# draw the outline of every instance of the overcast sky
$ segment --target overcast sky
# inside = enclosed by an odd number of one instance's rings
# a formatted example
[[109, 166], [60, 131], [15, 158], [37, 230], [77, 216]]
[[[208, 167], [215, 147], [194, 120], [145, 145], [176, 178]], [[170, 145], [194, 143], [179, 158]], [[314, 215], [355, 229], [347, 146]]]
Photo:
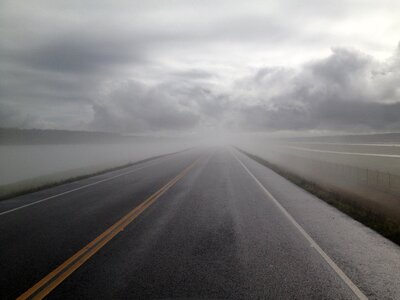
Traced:
[[128, 133], [180, 133], [220, 131], [305, 132], [381, 132], [400, 131], [400, 0], [348, 0], [322, 1], [318, 0], [242, 1], [29, 1], [3, 1], [0, 6], [0, 127], [39, 128], [110, 131]]

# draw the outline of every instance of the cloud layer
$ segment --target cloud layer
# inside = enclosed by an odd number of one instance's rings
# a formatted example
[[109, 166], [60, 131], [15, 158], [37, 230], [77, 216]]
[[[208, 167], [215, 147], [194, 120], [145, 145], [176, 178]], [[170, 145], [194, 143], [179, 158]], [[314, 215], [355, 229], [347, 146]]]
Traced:
[[319, 130], [354, 131], [395, 131], [400, 129], [400, 90], [397, 82], [400, 82], [399, 53], [399, 48], [393, 57], [383, 63], [377, 62], [371, 57], [357, 51], [339, 48], [333, 50], [332, 54], [326, 58], [307, 63], [298, 70], [294, 70], [282, 68], [267, 68], [261, 69], [252, 76], [239, 83], [243, 92], [241, 98], [252, 99], [252, 105], [241, 105], [243, 117], [242, 126], [255, 130]]
[[395, 12], [400, 5], [397, 1], [366, 1], [362, 4], [346, 1], [338, 1], [328, 4], [310, 0], [298, 5], [296, 1], [288, 0], [273, 4], [255, 1], [246, 5], [241, 2], [214, 1], [210, 2], [176, 1], [169, 6], [151, 1], [122, 1], [112, 6], [105, 2], [41, 1], [30, 3], [5, 1], [0, 12], [0, 27], [3, 41], [0, 46], [0, 127], [73, 129], [124, 132], [192, 132], [204, 130], [255, 131], [400, 131], [400, 50], [396, 33], [400, 31], [400, 19]]

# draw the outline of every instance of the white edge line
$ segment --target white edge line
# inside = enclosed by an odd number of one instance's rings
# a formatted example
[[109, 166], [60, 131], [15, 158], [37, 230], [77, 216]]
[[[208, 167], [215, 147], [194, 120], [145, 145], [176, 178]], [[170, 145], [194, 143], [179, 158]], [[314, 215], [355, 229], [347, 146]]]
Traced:
[[254, 180], [265, 193], [274, 203], [281, 211], [287, 218], [300, 232], [307, 240], [310, 244], [322, 257], [336, 273], [345, 283], [359, 299], [367, 300], [368, 299], [365, 295], [337, 265], [322, 249], [312, 238], [302, 227], [279, 202], [264, 186], [255, 176], [243, 163], [232, 151], [231, 152], [236, 159], [247, 172]]
[[[1, 212], [0, 211], [0, 216], [1, 216], [17, 211], [21, 209], [41, 203], [57, 197], [71, 193], [91, 186], [117, 178], [122, 176], [127, 175], [145, 168], [147, 168], [160, 163], [162, 162], [157, 162], [152, 164], [151, 164], [137, 168], [133, 170], [123, 173], [104, 179], [85, 185], [79, 187], [74, 189], [63, 192], [62, 193], [47, 197], [43, 199], [38, 200], [12, 209]], [[166, 159], [166, 160], [171, 159], [171, 157]], [[162, 161], [165, 162], [165, 160]]]
[[290, 146], [288, 147], [284, 147], [284, 148], [297, 150], [309, 152], [325, 153], [332, 154], [346, 155], [365, 156], [379, 157], [386, 158], [400, 158], [400, 155], [392, 154], [388, 154], [368, 153], [353, 152], [343, 151], [335, 151], [327, 150], [313, 149], [301, 147], [296, 147]]

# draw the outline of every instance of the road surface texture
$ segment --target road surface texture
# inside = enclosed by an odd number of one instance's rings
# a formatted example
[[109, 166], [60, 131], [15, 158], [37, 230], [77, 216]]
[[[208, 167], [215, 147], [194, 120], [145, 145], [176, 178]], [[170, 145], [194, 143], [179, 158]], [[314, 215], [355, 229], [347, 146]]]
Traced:
[[289, 182], [275, 173], [232, 148], [211, 148], [207, 149], [194, 149], [148, 161], [123, 169], [0, 202], [0, 299], [28, 298], [71, 299], [161, 299], [165, 298], [224, 299], [363, 299], [400, 299], [400, 248], [377, 234]]

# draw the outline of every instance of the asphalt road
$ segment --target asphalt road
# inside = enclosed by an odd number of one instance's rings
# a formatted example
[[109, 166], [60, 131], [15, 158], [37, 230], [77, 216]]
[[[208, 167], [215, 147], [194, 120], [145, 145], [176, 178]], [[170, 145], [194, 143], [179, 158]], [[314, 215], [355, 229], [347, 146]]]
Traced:
[[50, 299], [136, 299], [145, 298], [302, 299], [400, 299], [400, 248], [362, 225], [287, 181], [275, 173], [232, 148], [211, 148], [207, 149], [194, 149], [144, 162], [131, 167], [0, 202], [0, 299], [12, 299], [22, 295], [26, 297], [40, 297], [46, 295]]

